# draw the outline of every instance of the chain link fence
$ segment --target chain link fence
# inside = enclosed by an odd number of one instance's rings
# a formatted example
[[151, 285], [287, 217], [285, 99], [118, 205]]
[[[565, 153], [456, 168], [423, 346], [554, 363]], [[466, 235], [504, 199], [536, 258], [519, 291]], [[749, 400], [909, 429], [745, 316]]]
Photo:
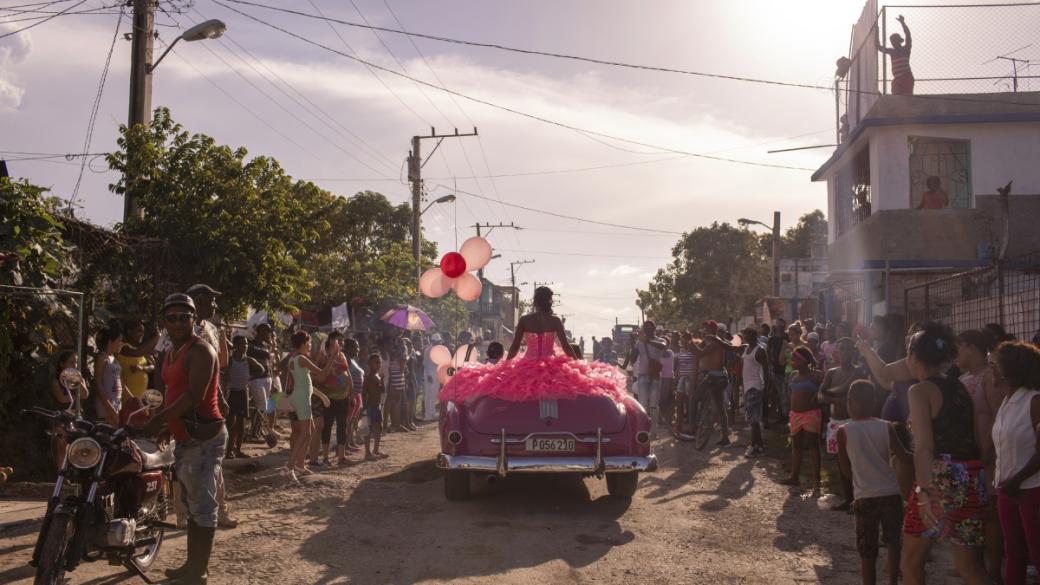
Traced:
[[1021, 339], [1031, 339], [1040, 329], [1040, 252], [1035, 252], [1015, 259], [998, 261], [989, 266], [935, 280], [905, 289], [905, 310], [908, 323], [931, 321], [944, 323], [958, 332], [971, 329], [979, 329], [990, 323], [999, 323], [1009, 333]]
[[1040, 41], [1035, 36], [1040, 27], [1040, 3], [1002, 3], [998, 4], [880, 5], [872, 21], [860, 21], [849, 47], [847, 75], [838, 75], [835, 82], [836, 118], [839, 142], [859, 122], [879, 95], [891, 94], [893, 76], [891, 59], [877, 50], [874, 39], [878, 37], [887, 49], [893, 47], [890, 38], [893, 34], [905, 35], [897, 17], [903, 16], [912, 38], [910, 65], [915, 80], [913, 93], [917, 95], [970, 94], [1040, 91]]

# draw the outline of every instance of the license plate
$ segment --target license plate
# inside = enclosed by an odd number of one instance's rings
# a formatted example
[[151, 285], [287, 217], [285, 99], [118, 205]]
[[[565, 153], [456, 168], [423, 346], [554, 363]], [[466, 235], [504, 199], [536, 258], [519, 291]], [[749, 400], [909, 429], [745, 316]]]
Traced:
[[571, 438], [528, 438], [526, 442], [526, 450], [531, 451], [570, 452], [575, 451], [576, 445], [575, 439]]

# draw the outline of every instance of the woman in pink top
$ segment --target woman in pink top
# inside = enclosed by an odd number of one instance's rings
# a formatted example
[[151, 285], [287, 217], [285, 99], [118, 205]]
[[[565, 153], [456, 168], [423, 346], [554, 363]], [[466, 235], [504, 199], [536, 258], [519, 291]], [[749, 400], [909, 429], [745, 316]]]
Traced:
[[934, 210], [947, 208], [949, 205], [949, 198], [947, 193], [941, 189], [941, 183], [939, 178], [935, 176], [930, 176], [926, 181], [927, 191], [923, 192], [921, 202], [916, 209], [920, 210], [925, 209]]

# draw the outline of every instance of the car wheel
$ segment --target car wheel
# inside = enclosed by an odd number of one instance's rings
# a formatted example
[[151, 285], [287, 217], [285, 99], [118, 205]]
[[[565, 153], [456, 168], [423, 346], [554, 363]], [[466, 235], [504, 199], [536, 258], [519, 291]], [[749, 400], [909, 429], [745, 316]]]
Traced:
[[466, 471], [452, 470], [446, 472], [444, 478], [444, 490], [446, 498], [450, 501], [464, 501], [469, 499], [470, 495], [470, 474]]
[[606, 474], [607, 489], [610, 496], [621, 499], [629, 499], [635, 494], [638, 483], [638, 473], [631, 472], [625, 473], [610, 473]]

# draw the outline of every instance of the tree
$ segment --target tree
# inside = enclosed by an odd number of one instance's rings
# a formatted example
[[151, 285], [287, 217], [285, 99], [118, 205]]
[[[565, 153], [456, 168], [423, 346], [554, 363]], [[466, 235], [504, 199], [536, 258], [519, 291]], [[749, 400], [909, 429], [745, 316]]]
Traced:
[[[201, 281], [223, 291], [222, 309], [225, 314], [241, 314], [247, 306], [289, 309], [296, 300], [305, 299], [311, 283], [308, 267], [332, 246], [330, 220], [344, 205], [329, 193], [306, 181], [294, 181], [274, 159], [261, 156], [247, 160], [247, 151], [217, 144], [210, 136], [186, 133], [165, 108], [158, 108], [149, 126], [121, 127], [120, 150], [108, 156], [109, 165], [123, 175], [111, 188], [116, 194], [132, 195], [146, 211], [143, 219], [132, 218], [121, 228], [126, 235], [158, 239], [165, 244], [164, 266], [179, 290]], [[156, 306], [134, 307], [136, 298], [154, 299], [173, 290], [154, 291], [132, 273], [124, 273], [110, 284], [111, 302], [118, 307], [150, 312]]]
[[51, 366], [58, 352], [75, 346], [77, 329], [72, 310], [77, 303], [67, 296], [51, 294], [65, 275], [73, 272], [69, 251], [63, 242], [60, 222], [55, 215], [56, 201], [44, 196], [45, 190], [23, 181], [18, 182], [0, 176], [0, 285], [5, 285], [0, 290], [0, 461], [15, 466], [21, 478], [49, 468], [53, 459], [47, 455], [45, 436], [38, 421], [17, 414], [23, 408], [38, 404], [51, 405], [48, 397]]
[[[811, 257], [813, 245], [826, 241], [828, 224], [824, 213], [820, 210], [815, 210], [801, 216], [797, 224], [786, 231], [781, 237], [781, 258], [807, 258]], [[766, 233], [759, 236], [762, 245], [766, 255], [771, 255], [772, 245], [772, 234]]]
[[658, 271], [645, 290], [638, 291], [638, 306], [652, 319], [671, 327], [695, 326], [705, 320], [730, 321], [753, 311], [755, 301], [768, 294], [770, 278], [769, 265], [756, 236], [748, 230], [717, 222], [708, 227], [701, 227], [685, 234], [673, 248], [674, 260], [670, 265]]

